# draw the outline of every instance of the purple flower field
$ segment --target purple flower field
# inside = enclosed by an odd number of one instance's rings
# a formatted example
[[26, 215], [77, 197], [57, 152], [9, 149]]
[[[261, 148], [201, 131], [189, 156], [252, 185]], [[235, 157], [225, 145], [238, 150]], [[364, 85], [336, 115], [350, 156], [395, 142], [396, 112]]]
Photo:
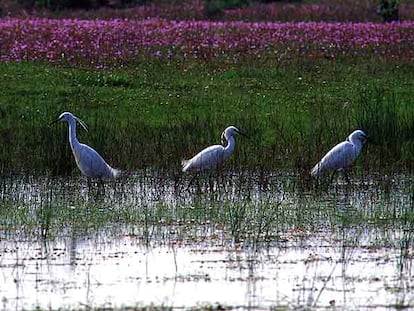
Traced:
[[57, 64], [93, 67], [97, 68], [116, 67], [127, 65], [149, 57], [154, 58], [181, 60], [211, 60], [215, 59], [236, 62], [241, 59], [252, 58], [274, 59], [280, 61], [288, 60], [296, 57], [337, 59], [339, 57], [376, 57], [389, 60], [414, 60], [414, 21], [387, 24], [371, 23], [338, 23], [316, 22], [264, 23], [238, 22], [172, 21], [153, 19], [139, 21], [117, 20], [37, 19], [6, 18], [0, 20], [0, 62], [41, 61]]

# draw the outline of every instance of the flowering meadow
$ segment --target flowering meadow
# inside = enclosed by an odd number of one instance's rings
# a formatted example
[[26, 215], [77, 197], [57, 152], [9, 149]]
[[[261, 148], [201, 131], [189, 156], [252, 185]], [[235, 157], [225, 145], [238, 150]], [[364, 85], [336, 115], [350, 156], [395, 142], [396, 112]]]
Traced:
[[121, 67], [139, 61], [144, 57], [179, 60], [223, 60], [233, 62], [248, 58], [261, 59], [271, 59], [281, 62], [297, 57], [303, 57], [312, 59], [325, 58], [334, 60], [341, 57], [373, 57], [390, 60], [403, 60], [410, 61], [414, 59], [414, 21], [384, 24], [374, 23], [338, 23], [316, 22], [261, 23], [241, 22], [171, 21], [159, 19], [151, 19], [138, 21], [120, 20], [35, 19], [6, 18], [0, 20], [0, 61], [5, 62], [38, 61], [58, 64], [98, 68]]

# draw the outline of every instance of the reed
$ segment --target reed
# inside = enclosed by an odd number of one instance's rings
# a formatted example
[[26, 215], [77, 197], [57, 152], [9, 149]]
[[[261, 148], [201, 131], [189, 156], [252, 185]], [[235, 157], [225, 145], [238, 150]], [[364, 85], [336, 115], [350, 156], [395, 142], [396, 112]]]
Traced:
[[[173, 178], [167, 174], [162, 177], [166, 182], [161, 181], [156, 172], [145, 172], [141, 175], [129, 178], [112, 185], [106, 185], [104, 193], [87, 189], [86, 182], [77, 179], [42, 177], [11, 177], [4, 179], [0, 210], [1, 226], [6, 236], [22, 239], [39, 239], [51, 241], [73, 234], [87, 236], [102, 231], [108, 236], [131, 235], [136, 236], [148, 245], [190, 241], [211, 241], [219, 238], [258, 249], [268, 244], [282, 243], [287, 232], [298, 230], [304, 234], [321, 230], [336, 230], [340, 227], [350, 228], [359, 227], [365, 230], [386, 231], [390, 228], [406, 228], [412, 221], [412, 185], [410, 177], [402, 177], [390, 187], [373, 178], [365, 188], [337, 185], [320, 194], [292, 186], [292, 177], [270, 178], [265, 191], [257, 187], [257, 175], [250, 173], [225, 175], [220, 178], [204, 178], [200, 180], [201, 193], [185, 192], [174, 193]], [[399, 240], [393, 239], [394, 246]]]

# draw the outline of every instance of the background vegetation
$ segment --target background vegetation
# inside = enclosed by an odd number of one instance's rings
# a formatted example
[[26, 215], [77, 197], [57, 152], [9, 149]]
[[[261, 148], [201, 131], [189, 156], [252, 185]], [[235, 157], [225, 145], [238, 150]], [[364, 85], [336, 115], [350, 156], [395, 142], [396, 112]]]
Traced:
[[131, 170], [150, 166], [179, 170], [181, 159], [187, 158], [208, 145], [219, 142], [221, 131], [232, 123], [247, 132], [251, 139], [237, 138], [236, 152], [229, 165], [254, 169], [294, 168], [305, 174], [327, 150], [358, 127], [368, 132], [373, 141], [365, 150], [361, 160], [366, 169], [412, 169], [414, 146], [413, 65], [407, 64], [338, 62], [334, 65], [328, 60], [304, 61], [291, 67], [259, 62], [234, 65], [219, 63], [173, 62], [169, 63], [153, 60], [126, 69], [107, 71], [72, 68], [58, 68], [45, 64], [0, 64], [1, 145], [0, 161], [4, 169], [48, 171], [55, 174], [71, 173], [75, 165], [68, 145], [66, 123], [49, 128], [48, 123], [64, 111], [72, 111], [90, 126], [89, 133], [79, 129], [80, 140], [93, 146], [115, 167]]
[[108, 18], [119, 17], [131, 19], [156, 17], [179, 20], [186, 19], [246, 20], [253, 21], [344, 21], [363, 22], [370, 21], [385, 22], [412, 19], [414, 15], [414, 3], [409, 0], [368, 0], [364, 1], [352, 0], [333, 1], [329, 0], [185, 0], [181, 1], [175, 0], [46, 0], [1, 0], [0, 5], [0, 16], [32, 15], [51, 16], [66, 16], [88, 18]]
[[[409, 24], [396, 35], [402, 43], [375, 46], [366, 50], [356, 47], [341, 53], [344, 44], [336, 42], [337, 55], [329, 58], [329, 45], [325, 42], [315, 55], [298, 46], [296, 51], [282, 45], [280, 53], [285, 58], [283, 62], [274, 57], [247, 56], [241, 53], [236, 63], [226, 58], [180, 59], [165, 55], [160, 58], [147, 54], [117, 68], [95, 69], [62, 63], [57, 66], [43, 61], [0, 63], [0, 142], [3, 147], [0, 152], [0, 161], [3, 172], [26, 171], [39, 171], [54, 174], [70, 174], [76, 168], [69, 148], [66, 125], [49, 127], [48, 123], [64, 111], [71, 111], [87, 122], [91, 128], [88, 133], [79, 130], [80, 140], [96, 148], [113, 166], [129, 170], [147, 167], [165, 168], [178, 171], [182, 159], [190, 157], [207, 145], [218, 143], [221, 131], [230, 124], [238, 126], [249, 134], [250, 140], [237, 138], [236, 153], [227, 167], [254, 169], [294, 168], [307, 177], [309, 170], [326, 151], [356, 128], [364, 129], [374, 141], [364, 151], [359, 163], [367, 170], [412, 170], [414, 151], [413, 67], [410, 54], [397, 51], [411, 51], [411, 43], [404, 39], [404, 31], [410, 32]], [[307, 1], [272, 4], [242, 1], [206, 1], [222, 6], [219, 18], [230, 19], [250, 16], [251, 21], [262, 16], [261, 5], [281, 5], [267, 11], [273, 19], [293, 6], [295, 14], [285, 14], [285, 18], [306, 20], [314, 18], [309, 13], [315, 2]], [[175, 2], [139, 1], [146, 5], [135, 8], [157, 8], [152, 11], [116, 10], [75, 12], [76, 16], [123, 18], [123, 12], [141, 17], [147, 13], [173, 17], [178, 12], [186, 12], [188, 18], [200, 18], [199, 1], [189, 1], [180, 6]], [[322, 12], [329, 12], [325, 20], [366, 20], [378, 2], [346, 0], [350, 2], [322, 1], [315, 7]], [[29, 5], [54, 9], [52, 1], [33, 1]], [[198, 48], [197, 38], [193, 36], [189, 41], [190, 48]], [[103, 2], [96, 1], [90, 6], [110, 6], [109, 1]], [[391, 5], [410, 8], [409, 3], [397, 1]], [[73, 8], [76, 4], [69, 1], [58, 3]], [[72, 17], [70, 11], [61, 11], [59, 16]], [[122, 5], [137, 4], [120, 1]], [[363, 53], [358, 57], [351, 53]]]

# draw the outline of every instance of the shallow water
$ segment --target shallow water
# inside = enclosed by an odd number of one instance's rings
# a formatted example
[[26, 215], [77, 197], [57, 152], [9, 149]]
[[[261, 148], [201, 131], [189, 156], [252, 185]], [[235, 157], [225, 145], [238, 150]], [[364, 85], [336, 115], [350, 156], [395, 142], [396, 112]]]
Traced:
[[181, 191], [189, 180], [178, 180], [172, 175], [149, 172], [139, 172], [113, 185], [106, 185], [104, 190], [88, 189], [84, 179], [16, 176], [3, 179], [1, 196], [3, 204], [0, 247], [0, 291], [1, 305], [4, 310], [73, 308], [143, 306], [149, 305], [182, 308], [209, 306], [220, 306], [244, 309], [300, 308], [362, 310], [371, 308], [390, 309], [401, 307], [414, 307], [414, 278], [411, 272], [413, 253], [413, 192], [413, 177], [404, 175], [382, 178], [380, 174], [353, 178], [349, 186], [339, 178], [331, 185], [305, 188], [297, 182], [299, 177], [289, 172], [274, 172], [263, 174], [246, 172], [204, 179], [186, 191]]

